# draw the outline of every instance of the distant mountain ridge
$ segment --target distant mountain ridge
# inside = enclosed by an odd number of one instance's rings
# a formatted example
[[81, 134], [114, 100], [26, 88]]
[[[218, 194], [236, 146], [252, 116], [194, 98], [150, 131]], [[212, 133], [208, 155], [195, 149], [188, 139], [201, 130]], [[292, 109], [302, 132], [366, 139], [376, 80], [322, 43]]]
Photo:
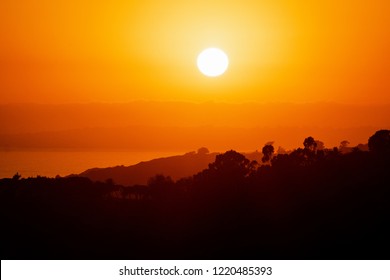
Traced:
[[[137, 164], [129, 166], [119, 166], [104, 168], [91, 168], [77, 175], [77, 176], [86, 177], [94, 181], [101, 181], [103, 182], [109, 179], [113, 179], [114, 183], [126, 186], [137, 185], [144, 185], [152, 177], [158, 174], [169, 176], [174, 180], [176, 180], [193, 175], [207, 168], [209, 163], [214, 162], [215, 158], [218, 153], [211, 153], [200, 150], [197, 152], [192, 152], [181, 155], [155, 159], [149, 161], [141, 162]], [[261, 157], [261, 153], [257, 152], [246, 154], [246, 157], [252, 160], [259, 160]]]
[[187, 154], [155, 159], [149, 161], [141, 162], [137, 164], [129, 166], [118, 166], [106, 168], [95, 168], [89, 169], [79, 174], [79, 176], [88, 178], [94, 181], [105, 181], [112, 178], [115, 183], [127, 186], [134, 185], [143, 185], [147, 183], [148, 179], [157, 174], [162, 174], [170, 177], [175, 180], [192, 175], [208, 167], [208, 164], [214, 161], [216, 156], [219, 153], [198, 153], [192, 152]]

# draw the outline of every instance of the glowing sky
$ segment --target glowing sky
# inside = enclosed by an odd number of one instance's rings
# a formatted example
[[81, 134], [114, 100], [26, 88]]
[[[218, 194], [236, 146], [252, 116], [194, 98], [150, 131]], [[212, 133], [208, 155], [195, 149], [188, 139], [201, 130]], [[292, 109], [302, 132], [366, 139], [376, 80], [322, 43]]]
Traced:
[[[4, 0], [0, 9], [0, 81], [1, 103], [14, 102], [34, 102], [49, 103], [98, 101], [107, 102], [122, 102], [139, 99], [154, 100], [220, 101], [239, 102], [253, 101], [266, 102], [305, 102], [328, 101], [355, 103], [390, 103], [390, 97], [390, 53], [390, 2], [381, 0], [366, 1], [360, 0], [334, 1], [269, 0], [211, 1], [207, 0], [187, 1], [174, 0], [156, 1], [94, 1]], [[196, 66], [196, 58], [200, 51], [208, 47], [219, 47], [229, 55], [229, 72], [215, 79], [209, 79], [200, 74]]]

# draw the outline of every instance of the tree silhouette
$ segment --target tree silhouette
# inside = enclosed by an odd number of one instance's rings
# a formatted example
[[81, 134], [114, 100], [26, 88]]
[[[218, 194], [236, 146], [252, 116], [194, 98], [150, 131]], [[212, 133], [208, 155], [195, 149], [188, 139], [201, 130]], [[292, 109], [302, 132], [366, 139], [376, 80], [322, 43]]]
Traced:
[[207, 154], [209, 154], [210, 153], [208, 149], [209, 148], [203, 147], [202, 147], [198, 149], [197, 152], [197, 153], [202, 155]]
[[17, 181], [18, 180], [22, 177], [21, 176], [18, 172], [12, 177], [12, 179]]
[[345, 140], [344, 140], [340, 142], [340, 144], [339, 148], [340, 152], [345, 153], [349, 151], [350, 150], [352, 149], [348, 148], [348, 146], [350, 143], [349, 141]]
[[273, 145], [268, 144], [266, 145], [262, 148], [263, 158], [262, 156], [262, 161], [263, 163], [268, 162], [270, 161], [274, 152], [274, 148]]
[[344, 140], [340, 142], [340, 144], [339, 148], [342, 149], [348, 146], [350, 143], [348, 140]]
[[368, 143], [369, 150], [373, 152], [378, 153], [386, 154], [390, 152], [390, 130], [379, 130], [373, 135], [369, 138]]
[[306, 138], [305, 138], [304, 142], [303, 142], [305, 150], [315, 151], [317, 147], [317, 143], [314, 139], [314, 138], [310, 136]]
[[224, 174], [228, 176], [241, 177], [245, 177], [249, 175], [255, 169], [256, 163], [255, 161], [251, 161], [241, 154], [235, 151], [232, 150], [216, 156], [216, 159], [214, 163], [209, 164], [209, 170], [213, 172], [213, 173]]

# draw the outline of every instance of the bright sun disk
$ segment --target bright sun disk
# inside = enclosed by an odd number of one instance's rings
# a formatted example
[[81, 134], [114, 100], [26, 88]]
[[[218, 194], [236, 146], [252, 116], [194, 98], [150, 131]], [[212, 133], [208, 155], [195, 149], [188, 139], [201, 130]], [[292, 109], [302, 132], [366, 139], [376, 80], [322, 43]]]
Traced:
[[226, 71], [228, 67], [229, 62], [228, 57], [221, 49], [215, 48], [209, 48], [204, 50], [198, 55], [197, 60], [197, 66], [201, 73], [209, 77], [214, 77], [222, 75]]

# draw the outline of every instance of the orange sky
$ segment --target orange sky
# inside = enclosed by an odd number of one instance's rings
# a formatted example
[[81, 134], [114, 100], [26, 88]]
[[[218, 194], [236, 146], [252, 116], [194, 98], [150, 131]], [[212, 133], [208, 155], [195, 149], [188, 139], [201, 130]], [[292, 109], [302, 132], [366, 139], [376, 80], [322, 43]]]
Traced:
[[[147, 100], [226, 101], [236, 103], [251, 101], [264, 102], [306, 102], [329, 101], [349, 103], [390, 103], [389, 55], [390, 43], [390, 2], [381, 0], [366, 1], [358, 0], [336, 1], [270, 0], [210, 1], [206, 0], [188, 1], [173, 0], [163, 1], [128, 1], [117, 0], [100, 2], [94, 1], [4, 0], [0, 9], [0, 81], [1, 103], [16, 102], [58, 103], [69, 102], [124, 102], [141, 99]], [[221, 47], [230, 57], [230, 67], [224, 75], [218, 78], [207, 78], [201, 75], [196, 67], [196, 56], [203, 49], [212, 46]]]

